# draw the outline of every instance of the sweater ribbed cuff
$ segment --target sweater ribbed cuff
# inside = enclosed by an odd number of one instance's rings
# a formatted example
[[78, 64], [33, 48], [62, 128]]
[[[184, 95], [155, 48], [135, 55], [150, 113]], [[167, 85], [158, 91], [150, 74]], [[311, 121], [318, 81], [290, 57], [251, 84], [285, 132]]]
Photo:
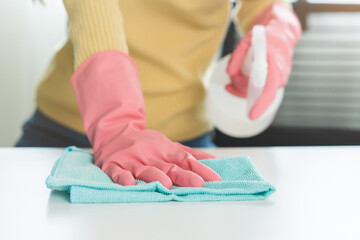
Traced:
[[118, 50], [128, 54], [128, 48], [126, 42], [122, 17], [117, 0], [63, 0], [69, 19], [69, 33], [74, 49], [74, 65], [75, 71], [86, 59], [95, 54], [107, 50]]
[[235, 11], [234, 21], [238, 30], [245, 34], [247, 34], [250, 29], [251, 25], [251, 24], [254, 20], [260, 14], [270, 5], [275, 2], [278, 2], [283, 3], [287, 5], [291, 8], [291, 4], [286, 0], [237, 0], [238, 4], [238, 6], [236, 10]]

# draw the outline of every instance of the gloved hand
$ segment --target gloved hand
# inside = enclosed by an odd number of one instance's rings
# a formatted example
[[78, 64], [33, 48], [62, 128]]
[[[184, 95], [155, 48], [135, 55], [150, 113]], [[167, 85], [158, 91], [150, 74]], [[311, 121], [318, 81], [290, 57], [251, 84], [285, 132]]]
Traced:
[[220, 176], [211, 169], [197, 160], [215, 158], [214, 156], [182, 145], [171, 141], [159, 132], [146, 129], [146, 123], [143, 97], [135, 64], [128, 55], [118, 51], [104, 51], [94, 55], [79, 67], [70, 80], [74, 90], [84, 125], [85, 131], [93, 147], [95, 163], [100, 168], [116, 183], [123, 185], [135, 185], [134, 177], [146, 182], [159, 181], [167, 188], [171, 189], [173, 184], [184, 187], [204, 187], [204, 181], [221, 181]]
[[[302, 32], [300, 23], [294, 12], [287, 6], [281, 3], [273, 3], [268, 7], [253, 21], [252, 26], [261, 25], [265, 27], [267, 47], [267, 51], [268, 73], [263, 92], [250, 111], [249, 116], [251, 120], [256, 120], [262, 115], [271, 104], [275, 98], [278, 89], [284, 87], [287, 83], [291, 72], [293, 51], [296, 44], [299, 40]], [[243, 64], [248, 51], [251, 45], [252, 31], [250, 31], [237, 46], [232, 55], [227, 68], [227, 72], [231, 78], [231, 83], [225, 87], [229, 92], [239, 97], [246, 98], [248, 86], [249, 77], [245, 75], [242, 71]]]

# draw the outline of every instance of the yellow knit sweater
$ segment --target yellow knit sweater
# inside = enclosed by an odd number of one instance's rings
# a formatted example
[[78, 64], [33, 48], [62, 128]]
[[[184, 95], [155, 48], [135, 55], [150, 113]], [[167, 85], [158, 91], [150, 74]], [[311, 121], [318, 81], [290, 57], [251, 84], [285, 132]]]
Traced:
[[[148, 128], [158, 130], [174, 141], [184, 141], [200, 136], [211, 129], [211, 125], [206, 116], [204, 105], [205, 90], [201, 80], [208, 66], [213, 59], [223, 39], [228, 26], [231, 9], [229, 2], [224, 0], [195, 1], [191, 0], [63, 0], [69, 19], [69, 39], [65, 44], [55, 55], [37, 91], [37, 105], [40, 111], [48, 117], [56, 122], [80, 133], [84, 133], [83, 125], [74, 94], [70, 84], [70, 79], [75, 70], [88, 58], [93, 54], [106, 50], [119, 50], [129, 54], [138, 67], [140, 80], [144, 96], [147, 121]], [[250, 24], [254, 18], [274, 0], [239, 0], [240, 9], [235, 16], [239, 26], [246, 33]]]

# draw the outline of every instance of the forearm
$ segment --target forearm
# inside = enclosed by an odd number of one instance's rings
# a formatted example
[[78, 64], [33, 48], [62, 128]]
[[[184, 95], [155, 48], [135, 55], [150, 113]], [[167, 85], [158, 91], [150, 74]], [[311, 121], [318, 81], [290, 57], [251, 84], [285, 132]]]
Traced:
[[117, 0], [63, 0], [69, 19], [69, 35], [74, 48], [74, 65], [75, 70], [87, 59], [96, 53], [107, 50], [118, 50], [128, 54], [128, 48], [126, 42], [121, 12], [120, 11]]
[[238, 6], [233, 19], [236, 24], [237, 28], [245, 34], [250, 30], [251, 25], [255, 18], [271, 4], [275, 2], [282, 2], [290, 7], [291, 7], [291, 5], [288, 1], [284, 0], [237, 0], [237, 2]]

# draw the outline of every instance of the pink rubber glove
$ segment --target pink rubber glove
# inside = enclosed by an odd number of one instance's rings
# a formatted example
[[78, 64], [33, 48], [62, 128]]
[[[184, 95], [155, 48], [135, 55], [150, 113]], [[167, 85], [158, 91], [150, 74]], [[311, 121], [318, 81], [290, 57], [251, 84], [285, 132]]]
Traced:
[[[286, 86], [291, 71], [293, 51], [296, 44], [299, 40], [302, 34], [301, 25], [295, 13], [287, 6], [281, 3], [273, 3], [262, 12], [253, 22], [251, 26], [260, 25], [265, 26], [267, 47], [268, 75], [262, 94], [250, 111], [249, 116], [251, 120], [256, 120], [262, 115], [271, 104], [275, 98], [278, 89]], [[246, 56], [251, 44], [252, 35], [250, 31], [239, 44], [234, 51], [232, 55], [227, 68], [227, 72], [231, 78], [231, 84], [227, 85], [226, 89], [231, 93], [239, 97], [246, 98], [249, 78], [241, 70]]]
[[173, 142], [157, 131], [146, 129], [146, 123], [143, 97], [135, 64], [128, 55], [118, 51], [105, 51], [94, 55], [81, 65], [72, 77], [71, 82], [76, 96], [86, 133], [93, 147], [95, 163], [100, 168], [116, 183], [123, 185], [135, 185], [135, 178], [148, 182], [159, 181], [167, 188], [171, 189], [173, 184], [184, 187], [204, 187], [204, 181], [221, 181], [220, 176], [198, 160], [202, 159], [215, 158], [214, 156]]

